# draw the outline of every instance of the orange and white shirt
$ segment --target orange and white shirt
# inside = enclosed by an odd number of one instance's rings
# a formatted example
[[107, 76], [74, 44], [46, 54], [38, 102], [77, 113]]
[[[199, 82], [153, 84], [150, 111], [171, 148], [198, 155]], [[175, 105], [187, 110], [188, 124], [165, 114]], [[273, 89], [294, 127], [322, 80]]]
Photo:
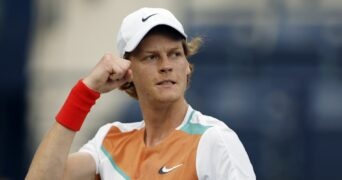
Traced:
[[96, 173], [100, 175], [101, 179], [110, 180], [117, 180], [138, 179], [149, 180], [160, 179], [167, 180], [184, 179], [188, 180], [192, 179], [209, 180], [209, 179], [218, 180], [225, 179], [252, 180], [256, 179], [251, 163], [245, 150], [236, 133], [222, 122], [212, 117], [204, 115], [189, 106], [185, 117], [181, 125], [175, 129], [172, 133], [156, 146], [150, 147], [146, 147], [144, 143], [144, 132], [145, 126], [144, 121], [133, 123], [124, 123], [116, 122], [102, 126], [93, 139], [83, 146], [79, 151], [89, 153], [93, 158], [96, 164]]

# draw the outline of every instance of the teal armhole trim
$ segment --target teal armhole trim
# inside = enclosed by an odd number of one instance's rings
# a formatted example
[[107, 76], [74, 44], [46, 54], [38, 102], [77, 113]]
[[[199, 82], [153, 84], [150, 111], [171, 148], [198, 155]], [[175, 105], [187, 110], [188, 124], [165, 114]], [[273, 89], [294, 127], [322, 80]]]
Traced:
[[108, 151], [102, 146], [101, 147], [102, 152], [107, 156], [107, 157], [110, 161], [115, 170], [125, 179], [128, 180], [130, 180], [130, 177], [125, 174], [118, 166], [112, 158]]
[[179, 130], [186, 132], [186, 133], [195, 135], [196, 134], [200, 134], [200, 135], [204, 133], [209, 127], [212, 127], [210, 126], [206, 126], [198, 124], [192, 123], [191, 124], [191, 120], [195, 111], [193, 109], [191, 113], [189, 116], [189, 119], [188, 117], [186, 124]]

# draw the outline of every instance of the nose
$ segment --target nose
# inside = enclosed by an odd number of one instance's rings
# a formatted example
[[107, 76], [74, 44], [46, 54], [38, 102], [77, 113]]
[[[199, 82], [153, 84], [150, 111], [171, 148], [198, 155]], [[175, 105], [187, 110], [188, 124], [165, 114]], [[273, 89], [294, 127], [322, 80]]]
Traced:
[[159, 72], [162, 73], [172, 72], [173, 69], [171, 64], [170, 61], [167, 56], [165, 58], [165, 56], [161, 58], [160, 61], [160, 67]]

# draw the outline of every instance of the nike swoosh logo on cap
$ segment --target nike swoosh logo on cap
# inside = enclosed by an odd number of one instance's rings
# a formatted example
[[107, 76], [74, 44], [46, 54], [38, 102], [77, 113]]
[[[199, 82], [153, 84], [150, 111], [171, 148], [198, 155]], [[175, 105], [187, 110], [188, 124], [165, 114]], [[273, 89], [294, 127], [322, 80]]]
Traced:
[[150, 17], [151, 17], [157, 14], [158, 13], [153, 13], [155, 14], [152, 14], [144, 18], [143, 16], [142, 21], [143, 22], [147, 21]]
[[160, 167], [159, 174], [165, 174], [170, 172], [179, 167], [183, 165], [184, 164], [181, 164], [174, 166], [170, 168], [166, 168], [164, 165], [161, 169]]

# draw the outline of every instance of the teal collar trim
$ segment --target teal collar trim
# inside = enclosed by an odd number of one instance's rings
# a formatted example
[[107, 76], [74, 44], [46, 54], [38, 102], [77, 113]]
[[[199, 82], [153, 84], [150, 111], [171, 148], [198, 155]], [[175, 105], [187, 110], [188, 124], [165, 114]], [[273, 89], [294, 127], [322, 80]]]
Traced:
[[191, 123], [191, 121], [195, 112], [193, 109], [191, 113], [190, 113], [189, 117], [184, 125], [180, 130], [185, 132], [189, 134], [195, 135], [200, 134], [200, 135], [204, 133], [209, 127], [212, 127], [210, 126], [206, 126], [199, 124], [195, 123]]

